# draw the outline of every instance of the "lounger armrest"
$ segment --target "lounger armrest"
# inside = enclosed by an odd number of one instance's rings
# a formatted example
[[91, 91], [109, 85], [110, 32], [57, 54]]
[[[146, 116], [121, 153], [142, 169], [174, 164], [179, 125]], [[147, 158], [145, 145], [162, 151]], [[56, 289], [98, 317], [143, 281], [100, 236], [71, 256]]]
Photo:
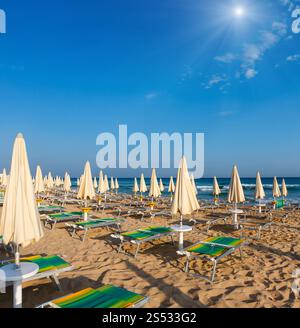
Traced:
[[124, 241], [124, 236], [123, 236], [116, 234], [111, 234], [111, 237], [115, 239], [120, 239], [118, 240]]
[[191, 253], [190, 255], [190, 252], [184, 251], [177, 251], [176, 253], [181, 256], [185, 256], [190, 257]]

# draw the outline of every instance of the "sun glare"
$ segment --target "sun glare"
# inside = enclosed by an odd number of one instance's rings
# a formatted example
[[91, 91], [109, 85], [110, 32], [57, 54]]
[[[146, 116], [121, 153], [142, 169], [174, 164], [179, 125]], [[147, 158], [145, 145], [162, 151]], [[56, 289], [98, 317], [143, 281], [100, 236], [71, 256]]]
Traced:
[[242, 7], [236, 7], [234, 10], [234, 12], [235, 16], [239, 17], [244, 16], [245, 12], [244, 8]]

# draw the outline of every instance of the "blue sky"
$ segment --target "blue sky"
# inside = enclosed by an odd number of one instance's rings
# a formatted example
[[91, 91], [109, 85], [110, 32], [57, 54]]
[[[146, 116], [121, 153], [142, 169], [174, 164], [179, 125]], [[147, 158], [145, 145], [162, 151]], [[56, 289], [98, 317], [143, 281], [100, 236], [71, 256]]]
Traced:
[[[287, 0], [126, 0], [70, 1], [62, 0], [26, 1], [0, 0], [0, 8], [5, 10], [7, 17], [7, 34], [0, 34], [0, 108], [1, 118], [0, 141], [0, 168], [9, 166], [14, 136], [20, 131], [25, 135], [32, 169], [39, 163], [45, 173], [51, 169], [54, 174], [63, 174], [66, 169], [74, 176], [81, 172], [85, 161], [89, 159], [96, 175], [96, 136], [102, 132], [117, 132], [118, 124], [128, 124], [129, 132], [205, 132], [205, 176], [229, 176], [233, 164], [237, 162], [241, 176], [254, 176], [258, 168], [264, 176], [300, 176], [299, 120], [300, 116], [300, 35], [293, 34], [291, 12], [300, 2]], [[244, 7], [244, 15], [238, 18], [234, 13], [236, 7]]]

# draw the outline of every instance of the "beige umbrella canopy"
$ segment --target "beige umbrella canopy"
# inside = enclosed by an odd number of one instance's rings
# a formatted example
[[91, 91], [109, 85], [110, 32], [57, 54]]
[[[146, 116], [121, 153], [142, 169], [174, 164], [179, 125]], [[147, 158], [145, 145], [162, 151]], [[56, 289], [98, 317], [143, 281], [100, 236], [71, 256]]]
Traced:
[[111, 181], [110, 186], [111, 190], [114, 190], [115, 188], [115, 184], [114, 179], [115, 178], [111, 177]]
[[116, 177], [115, 182], [115, 188], [116, 192], [118, 192], [119, 186], [118, 180]]
[[94, 188], [97, 189], [98, 187], [98, 183], [96, 177], [94, 177]]
[[218, 182], [217, 177], [214, 177], [213, 186], [213, 195], [217, 197], [218, 196], [222, 193], [221, 192]]
[[50, 190], [51, 189], [54, 187], [54, 182], [51, 172], [49, 172], [47, 182], [47, 186]]
[[68, 173], [65, 173], [64, 184], [64, 190], [66, 193], [70, 192], [72, 184], [71, 181], [71, 179]]
[[94, 189], [92, 177], [90, 164], [89, 161], [87, 161], [85, 167], [84, 172], [80, 187], [78, 193], [77, 197], [86, 201], [86, 206], [88, 198], [90, 200], [95, 198], [95, 191]]
[[283, 197], [287, 197], [288, 196], [288, 192], [285, 180], [284, 178], [282, 181], [282, 195]]
[[144, 174], [141, 174], [140, 183], [140, 192], [142, 193], [146, 193], [148, 190], [148, 188], [147, 188], [144, 176]]
[[104, 172], [100, 171], [99, 178], [98, 187], [98, 191], [100, 194], [104, 194], [106, 192], [105, 183], [103, 175], [103, 173]]
[[5, 187], [7, 186], [8, 182], [8, 178], [7, 176], [6, 169], [3, 169], [2, 177], [1, 181], [1, 185]]
[[181, 225], [182, 223], [183, 215], [188, 215], [192, 213], [200, 208], [194, 189], [189, 176], [186, 158], [184, 156], [180, 163], [178, 172], [174, 198], [173, 199], [172, 207], [171, 211], [172, 215], [177, 215], [175, 214], [180, 213], [181, 217]]
[[191, 180], [192, 185], [194, 189], [196, 195], [198, 195], [198, 192], [194, 177], [193, 173], [190, 178]]
[[175, 187], [173, 177], [171, 176], [169, 185], [168, 190], [168, 192], [173, 194], [175, 191]]
[[150, 186], [149, 197], [155, 198], [159, 198], [157, 197], [161, 196], [161, 193], [157, 179], [156, 172], [156, 171], [154, 168], [152, 171], [151, 182]]
[[134, 193], [135, 194], [139, 192], [139, 188], [137, 180], [137, 178], [135, 178], [134, 181], [133, 191]]
[[163, 193], [165, 189], [162, 179], [160, 179], [159, 186], [161, 192]]
[[45, 191], [44, 181], [43, 178], [42, 171], [40, 166], [37, 166], [35, 180], [35, 185], [34, 190], [35, 194], [39, 194]]
[[[38, 241], [42, 238], [44, 234], [35, 198], [31, 175], [28, 161], [25, 141], [22, 135], [20, 133], [16, 139], [14, 144], [11, 164], [10, 179], [5, 196], [3, 209], [0, 224], [0, 235], [2, 235], [5, 244], [13, 243], [18, 246], [26, 247], [33, 243]], [[16, 264], [19, 265], [19, 255], [17, 250], [16, 257]]]
[[110, 189], [109, 184], [108, 177], [106, 174], [105, 177], [104, 183], [106, 192], [108, 192]]
[[274, 177], [273, 186], [273, 197], [276, 198], [281, 196], [281, 192], [279, 187], [278, 182], [276, 177]]
[[256, 181], [255, 198], [256, 200], [260, 200], [264, 199], [266, 195], [265, 194], [265, 193], [261, 179], [260, 173], [258, 172], [257, 171]]
[[228, 197], [228, 202], [236, 204], [245, 202], [245, 198], [243, 189], [238, 172], [237, 166], [234, 166], [232, 174], [231, 180]]

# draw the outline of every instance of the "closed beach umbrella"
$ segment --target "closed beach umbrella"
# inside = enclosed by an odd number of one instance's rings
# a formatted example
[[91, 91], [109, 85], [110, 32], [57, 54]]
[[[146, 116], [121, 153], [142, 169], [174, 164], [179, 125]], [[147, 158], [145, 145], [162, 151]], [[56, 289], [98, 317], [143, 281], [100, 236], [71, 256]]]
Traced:
[[219, 202], [219, 197], [221, 193], [221, 192], [218, 182], [217, 177], [214, 177], [213, 182], [213, 194], [215, 198], [214, 201], [217, 206], [218, 200]]
[[[87, 161], [85, 167], [83, 176], [80, 187], [78, 193], [77, 198], [85, 201], [85, 207], [87, 207], [87, 201], [95, 198], [95, 189], [94, 189], [92, 176], [91, 169], [89, 161]], [[85, 220], [87, 220], [87, 215], [85, 215]]]
[[137, 195], [135, 194], [139, 192], [139, 188], [137, 180], [137, 178], [135, 178], [134, 181], [133, 191], [135, 195]]
[[54, 186], [54, 182], [51, 172], [49, 172], [47, 182], [47, 188], [52, 189]]
[[72, 184], [71, 181], [71, 179], [68, 173], [65, 174], [64, 183], [64, 190], [66, 193], [70, 192]]
[[245, 202], [245, 198], [243, 189], [238, 172], [237, 166], [234, 166], [232, 174], [231, 180], [228, 197], [228, 202], [230, 203], [234, 203], [235, 206], [233, 214], [233, 219], [235, 227], [238, 228], [238, 219], [237, 208], [237, 204]]
[[282, 182], [282, 195], [283, 197], [287, 197], [288, 196], [288, 192], [287, 187], [285, 181], [285, 179], [283, 179]]
[[8, 178], [7, 176], [6, 169], [3, 169], [2, 178], [1, 182], [2, 186], [6, 187], [8, 182]]
[[243, 189], [238, 172], [237, 166], [234, 166], [231, 179], [228, 197], [228, 202], [236, 204], [245, 202], [245, 198]]
[[111, 190], [114, 190], [115, 188], [115, 184], [114, 179], [115, 178], [111, 177], [111, 185], [110, 186]]
[[104, 179], [105, 185], [105, 189], [107, 193], [110, 189], [109, 184], [108, 177], [109, 176], [105, 175], [105, 181]]
[[191, 180], [192, 185], [194, 189], [196, 195], [198, 195], [198, 192], [194, 177], [193, 173], [190, 178]]
[[[33, 243], [37, 242], [42, 238], [44, 234], [35, 198], [31, 174], [28, 161], [25, 141], [22, 135], [18, 134], [14, 144], [12, 158], [10, 176], [10, 180], [6, 191], [1, 219], [0, 220], [0, 235], [2, 235], [4, 244], [12, 243], [16, 246], [15, 259], [17, 269], [27, 264], [20, 264], [19, 246], [26, 247]], [[14, 288], [14, 307], [22, 308], [22, 285], [20, 281]]]
[[146, 193], [148, 190], [148, 188], [147, 188], [144, 176], [144, 174], [141, 174], [140, 185], [140, 192], [142, 193]]
[[98, 188], [98, 192], [101, 194], [104, 194], [106, 191], [104, 177], [103, 178], [103, 173], [104, 172], [100, 171], [99, 178]]
[[165, 189], [162, 179], [160, 179], [159, 186], [161, 193], [163, 193]]
[[217, 197], [221, 194], [221, 192], [218, 182], [217, 177], [214, 177], [213, 186], [213, 195]]
[[[0, 224], [0, 234], [3, 238], [4, 244], [14, 243], [17, 247], [19, 246], [26, 247], [35, 242], [39, 241], [43, 236], [43, 230], [36, 202], [28, 160], [25, 141], [22, 135], [19, 134], [16, 139], [14, 144], [11, 164], [10, 181], [5, 196], [2, 214]], [[19, 265], [19, 255], [17, 251], [16, 258], [16, 264]]]
[[180, 213], [181, 219], [181, 226], [182, 224], [183, 216], [191, 214], [195, 211], [200, 209], [200, 207], [192, 184], [190, 178], [188, 171], [187, 162], [185, 156], [181, 160], [178, 171], [177, 180], [174, 197], [173, 199], [171, 211], [172, 215], [177, 215], [175, 214]]
[[173, 194], [175, 191], [175, 186], [173, 177], [171, 176], [168, 189], [168, 192]]
[[44, 180], [44, 185], [46, 189], [48, 183], [48, 179], [47, 176], [45, 176], [43, 182]]
[[255, 199], [257, 200], [261, 200], [265, 198], [265, 193], [261, 179], [260, 173], [258, 172], [257, 171], [256, 182]]
[[80, 179], [77, 178], [77, 187], [81, 186], [80, 185]]
[[278, 184], [277, 177], [274, 177], [273, 184], [273, 195], [274, 199], [281, 196], [281, 192]]
[[161, 193], [158, 182], [157, 180], [156, 171], [154, 168], [152, 171], [151, 182], [150, 186], [149, 197], [156, 198], [162, 195], [161, 194]]
[[34, 190], [35, 194], [39, 195], [41, 193], [45, 191], [45, 189], [41, 167], [39, 166], [37, 166], [35, 180], [35, 185]]
[[98, 187], [98, 185], [96, 177], [94, 179], [94, 188], [97, 189]]
[[119, 185], [117, 177], [115, 180], [115, 187], [116, 193], [118, 193]]

